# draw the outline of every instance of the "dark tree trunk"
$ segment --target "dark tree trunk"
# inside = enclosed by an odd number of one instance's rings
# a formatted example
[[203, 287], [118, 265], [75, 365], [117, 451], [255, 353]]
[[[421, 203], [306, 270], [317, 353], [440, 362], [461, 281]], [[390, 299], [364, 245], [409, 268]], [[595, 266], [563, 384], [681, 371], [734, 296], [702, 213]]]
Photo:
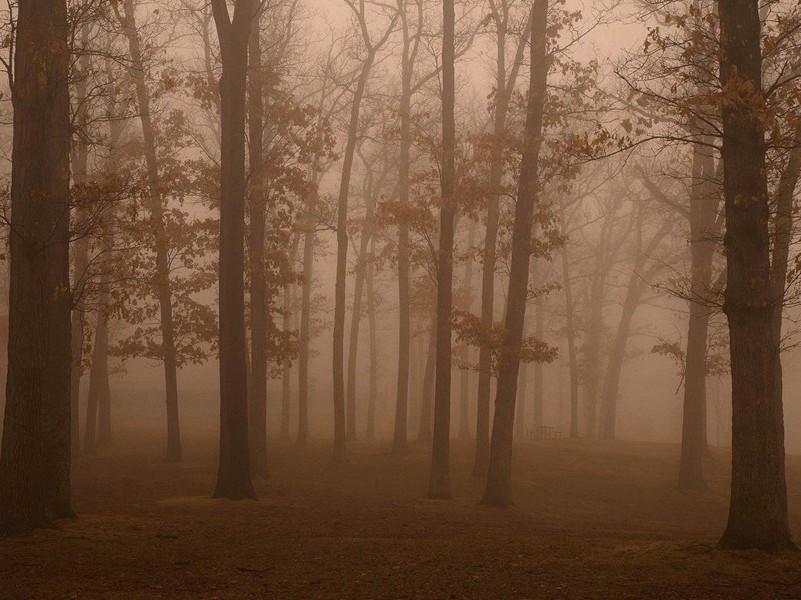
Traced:
[[132, 0], [125, 0], [123, 26], [128, 42], [131, 61], [130, 66], [135, 86], [137, 101], [142, 129], [147, 172], [150, 209], [156, 256], [156, 269], [155, 284], [160, 311], [160, 325], [162, 337], [162, 357], [165, 373], [166, 396], [167, 434], [166, 462], [179, 462], [182, 457], [178, 405], [177, 376], [177, 360], [175, 347], [168, 251], [168, 243], [164, 228], [164, 207], [160, 188], [154, 126], [152, 119], [150, 105], [150, 94], [147, 87], [146, 74], [135, 17], [135, 8]]
[[525, 437], [526, 428], [525, 426], [527, 394], [527, 364], [523, 363], [519, 369], [517, 389], [517, 396], [516, 403], [517, 413], [515, 417], [515, 429], [514, 436], [521, 439]]
[[[71, 442], [73, 457], [80, 452], [80, 423], [79, 411], [85, 322], [84, 293], [89, 263], [89, 237], [84, 233], [74, 243], [74, 247], [71, 328], [71, 354], [70, 393], [71, 415]], [[88, 90], [87, 79], [90, 75], [89, 70], [89, 56], [85, 54], [80, 57], [76, 74], [75, 97], [76, 112], [75, 117], [76, 134], [73, 139], [73, 145], [71, 159], [73, 182], [77, 187], [86, 183], [87, 177], [89, 148], [87, 142], [87, 98]], [[76, 209], [76, 227], [80, 230], [86, 226], [89, 215], [88, 206], [82, 205]], [[85, 23], [81, 28], [81, 43], [84, 48], [88, 47], [89, 27]]]
[[236, 0], [232, 20], [229, 16], [226, 0], [212, 0], [212, 8], [220, 42], [222, 73], [220, 81], [221, 117], [221, 173], [219, 287], [220, 437], [220, 453], [216, 487], [213, 496], [217, 498], [239, 499], [256, 497], [251, 480], [248, 427], [247, 384], [247, 344], [245, 330], [244, 286], [245, 194], [245, 104], [247, 82], [248, 48], [253, 10], [253, 0]]
[[[461, 367], [460, 371], [459, 412], [459, 420], [458, 439], [465, 440], [470, 440], [469, 422], [470, 396], [469, 385], [470, 381], [468, 365], [470, 354], [470, 348], [469, 344], [463, 344], [460, 350], [460, 357]], [[464, 277], [462, 285], [462, 292], [463, 310], [471, 313], [472, 305], [472, 287], [474, 264], [473, 258], [468, 258], [465, 264]], [[477, 223], [472, 221], [468, 235], [467, 248], [473, 248], [477, 227]]]
[[[298, 427], [296, 443], [301, 446], [306, 444], [308, 433], [308, 370], [310, 346], [311, 314], [311, 293], [313, 282], [314, 249], [315, 235], [315, 195], [307, 200], [304, 211], [303, 279], [301, 297], [301, 320], [299, 338], [300, 343], [298, 361]], [[285, 429], [282, 424], [282, 431], [289, 435], [288, 422]]]
[[[570, 270], [569, 246], [565, 245], [561, 250], [562, 284], [564, 292], [566, 317], [565, 318], [566, 336], [568, 348], [568, 360], [570, 383], [570, 423], [569, 436], [576, 439], [579, 435], [578, 422], [578, 405], [579, 371], [576, 347], [576, 330], [574, 320], [574, 306], [572, 294], [572, 286]], [[563, 237], [567, 234], [567, 224], [564, 206], [560, 206], [560, 230]]]
[[70, 146], [71, 134], [68, 80], [69, 64], [67, 6], [63, 0], [29, 0], [18, 5], [12, 100], [14, 112], [11, 199], [8, 366], [2, 448], [0, 455], [0, 534], [26, 532], [49, 523], [51, 519], [71, 516], [70, 493], [71, 424], [70, 387], [71, 349], [69, 243], [70, 179]]
[[455, 19], [454, 0], [443, 0], [442, 85], [442, 145], [441, 196], [439, 246], [437, 274], [436, 363], [433, 436], [431, 469], [428, 493], [429, 498], [450, 498], [449, 473], [449, 452], [451, 385], [451, 325], [454, 235], [456, 206], [454, 194], [455, 180], [455, 41], [454, 37]]
[[417, 439], [418, 442], [427, 442], [432, 440], [433, 432], [433, 410], [437, 347], [436, 341], [437, 337], [436, 332], [436, 316], [432, 321], [430, 332], [428, 350], [426, 355], [426, 359], [421, 393], [420, 414], [420, 424]]
[[[371, 238], [371, 224], [374, 208], [374, 176], [370, 165], [365, 162], [366, 173], [365, 202], [365, 222], [361, 233], [356, 268], [353, 300], [347, 369], [346, 412], [347, 419], [346, 426], [346, 440], [353, 441], [357, 440], [356, 419], [356, 389], [358, 354], [358, 347], [364, 290], [368, 259], [368, 251]], [[380, 193], [382, 177], [377, 186]]]
[[346, 448], [345, 395], [344, 370], [344, 341], [348, 242], [347, 225], [349, 188], [358, 134], [360, 107], [375, 56], [375, 51], [370, 49], [361, 69], [351, 106], [348, 136], [343, 159], [343, 165], [337, 207], [337, 255], [333, 344], [334, 439], [333, 460], [338, 461], [344, 460]]
[[377, 347], [376, 314], [376, 301], [374, 287], [375, 257], [375, 238], [371, 236], [367, 267], [366, 284], [368, 325], [369, 331], [369, 353], [370, 357], [369, 376], [369, 392], [367, 416], [366, 440], [371, 441], [375, 440], [376, 418], [376, 412], [378, 395], [377, 388], [377, 370], [378, 366]]
[[[773, 344], [779, 351], [775, 364], [775, 393], [777, 429], [780, 437], [778, 444], [784, 447], [783, 404], [783, 370], [781, 356], [783, 308], [789, 264], [789, 257], [794, 221], [793, 205], [795, 192], [801, 173], [801, 126], [794, 131], [794, 150], [790, 153], [788, 161], [780, 179], [777, 191], [773, 251], [771, 265], [771, 294], [774, 302], [772, 315], [773, 335]], [[784, 455], [782, 452], [781, 459], [780, 475], [783, 481], [780, 485], [786, 489]], [[785, 492], [783, 511], [787, 511]]]
[[[482, 266], [481, 323], [485, 330], [491, 329], [494, 324], [495, 271], [497, 260], [497, 240], [500, 214], [499, 207], [500, 189], [504, 173], [503, 161], [504, 135], [509, 104], [522, 60], [531, 23], [529, 22], [525, 35], [519, 44], [515, 60], [508, 76], [506, 70], [506, 40], [509, 15], [496, 13], [494, 17], [496, 24], [496, 95], [493, 119], [493, 138], [489, 179], [489, 189], [492, 196], [489, 200]], [[479, 350], [479, 362], [476, 435], [476, 451], [473, 472], [473, 476], [484, 476], [488, 467], [490, 440], [489, 426], [492, 371], [492, 350], [482, 346]]]
[[548, 59], [546, 53], [548, 0], [534, 0], [531, 11], [530, 79], [524, 141], [512, 239], [512, 251], [505, 323], [504, 347], [512, 350], [500, 356], [487, 485], [482, 502], [487, 505], [504, 507], [512, 505], [512, 444], [519, 361], [517, 350], [522, 344], [528, 291], [533, 215], [539, 192], [538, 176], [548, 69]]
[[708, 333], [711, 314], [710, 299], [710, 289], [712, 274], [712, 264], [716, 247], [714, 236], [719, 206], [719, 195], [713, 181], [714, 159], [710, 147], [697, 144], [693, 150], [693, 179], [690, 197], [690, 206], [691, 294], [686, 348], [681, 452], [677, 487], [681, 489], [706, 489], [706, 484], [703, 473], [703, 460], [706, 450], [707, 412], [706, 390]]
[[780, 357], [774, 334], [774, 303], [781, 300], [773, 297], [771, 287], [769, 215], [764, 132], [759, 112], [754, 107], [763, 107], [759, 6], [757, 0], [732, 0], [718, 3], [721, 27], [721, 77], [725, 92], [733, 98], [722, 107], [725, 215], [726, 221], [727, 284], [723, 309], [729, 322], [733, 413], [731, 496], [728, 523], [720, 543], [723, 548], [757, 548], [769, 551], [793, 548], [788, 527], [786, 487], [784, 473], [783, 420], [777, 394], [777, 363]]
[[[543, 396], [544, 392], [543, 383], [543, 364], [537, 361], [533, 366], [534, 373], [533, 376], [533, 425], [536, 430], [543, 425]], [[534, 318], [534, 336], [541, 341], [544, 337], [544, 299], [540, 296], [536, 299], [534, 307], [535, 311]], [[531, 265], [531, 277], [535, 284], [539, 282], [540, 277], [539, 270], [539, 262], [534, 258]]]
[[[108, 386], [108, 341], [107, 318], [102, 309], [96, 315], [95, 339], [90, 372], [85, 432], [84, 433], [84, 452], [90, 454], [95, 453], [99, 442], [98, 435], [100, 416], [101, 398], [109, 393]], [[108, 296], [104, 293], [99, 302], [102, 308], [108, 301]]]
[[249, 39], [248, 99], [249, 187], [248, 202], [250, 227], [248, 240], [250, 288], [250, 332], [251, 336], [250, 361], [249, 420], [251, 471], [254, 476], [265, 478], [269, 476], [267, 453], [267, 295], [265, 254], [266, 204], [264, 184], [265, 167], [263, 154], [264, 102], [265, 89], [262, 70], [261, 43], [261, 8], [257, 6], [253, 15]]

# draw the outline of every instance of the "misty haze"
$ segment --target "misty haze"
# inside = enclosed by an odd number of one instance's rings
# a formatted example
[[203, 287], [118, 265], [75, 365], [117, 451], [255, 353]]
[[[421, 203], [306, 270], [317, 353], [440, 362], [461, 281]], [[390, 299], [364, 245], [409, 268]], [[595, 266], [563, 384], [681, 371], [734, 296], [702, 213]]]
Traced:
[[0, 7], [0, 403], [0, 599], [117, 598], [457, 598], [801, 598], [801, 259], [801, 3], [791, 0], [12, 0]]

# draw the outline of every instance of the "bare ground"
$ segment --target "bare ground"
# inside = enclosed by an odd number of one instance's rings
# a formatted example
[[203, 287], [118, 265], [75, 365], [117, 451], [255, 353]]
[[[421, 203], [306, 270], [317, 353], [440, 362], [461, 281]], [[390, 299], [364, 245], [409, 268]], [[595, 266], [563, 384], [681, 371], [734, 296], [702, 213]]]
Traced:
[[[669, 445], [562, 441], [520, 442], [516, 450], [516, 509], [500, 510], [477, 507], [483, 482], [470, 476], [471, 446], [454, 442], [452, 461], [453, 501], [427, 501], [423, 496], [427, 479], [428, 449], [417, 445], [406, 457], [389, 456], [386, 444], [354, 444], [345, 464], [332, 464], [327, 444], [305, 448], [276, 444], [271, 447], [272, 479], [255, 483], [261, 501], [235, 502], [209, 499], [215, 475], [215, 439], [198, 439], [185, 450], [187, 460], [178, 466], [160, 463], [158, 438], [146, 435], [118, 440], [114, 449], [79, 459], [74, 476], [74, 505], [80, 517], [29, 537], [0, 540], [0, 598], [539, 598], [801, 598], [801, 552], [772, 556], [757, 552], [720, 552], [714, 546], [725, 525], [728, 493], [728, 455], [716, 450], [706, 466], [711, 490], [697, 494], [674, 490], [677, 447]], [[792, 527], [797, 540], [801, 540], [801, 459], [789, 456], [788, 471]]]

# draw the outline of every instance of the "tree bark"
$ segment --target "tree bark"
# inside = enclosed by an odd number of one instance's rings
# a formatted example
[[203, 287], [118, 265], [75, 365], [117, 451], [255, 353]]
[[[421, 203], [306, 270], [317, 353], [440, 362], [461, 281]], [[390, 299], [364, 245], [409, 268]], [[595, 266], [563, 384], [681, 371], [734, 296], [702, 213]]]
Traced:
[[451, 363], [451, 325], [454, 235], [456, 207], [454, 194], [455, 180], [455, 19], [454, 0], [443, 0], [442, 83], [442, 156], [439, 249], [437, 269], [436, 364], [433, 437], [431, 469], [428, 493], [429, 498], [450, 498], [449, 473], [449, 454], [451, 383], [452, 368]]
[[[566, 317], [565, 318], [566, 336], [568, 348], [568, 358], [570, 382], [570, 425], [569, 436], [576, 439], [579, 435], [578, 418], [578, 405], [579, 371], [576, 348], [576, 332], [574, 320], [574, 305], [573, 301], [569, 251], [567, 243], [561, 250], [562, 282], [564, 292]], [[563, 237], [567, 232], [567, 225], [564, 204], [560, 208], [560, 232]]]
[[265, 170], [263, 151], [263, 136], [265, 116], [264, 103], [265, 90], [261, 51], [261, 8], [256, 6], [251, 25], [249, 37], [248, 101], [247, 106], [248, 117], [249, 173], [248, 207], [249, 211], [248, 264], [250, 281], [250, 369], [249, 422], [251, 469], [253, 476], [265, 478], [269, 476], [267, 453], [267, 299], [265, 236], [266, 226]]
[[378, 366], [377, 347], [376, 314], [376, 301], [374, 287], [375, 259], [375, 237], [371, 236], [367, 267], [366, 291], [367, 297], [367, 308], [369, 335], [369, 353], [370, 357], [369, 376], [369, 391], [367, 415], [367, 425], [365, 438], [369, 441], [375, 440], [377, 402], [378, 398], [377, 383], [377, 370]]
[[[499, 193], [504, 173], [504, 133], [508, 110], [531, 25], [530, 20], [524, 36], [519, 44], [514, 62], [507, 78], [506, 67], [506, 38], [509, 15], [507, 7], [503, 14], [495, 13], [496, 29], [496, 94], [493, 121], [493, 139], [490, 162], [489, 187], [491, 195], [488, 207], [482, 269], [481, 325], [487, 332], [494, 326], [495, 274], [497, 259], [497, 242], [500, 214]], [[481, 346], [479, 350], [476, 438], [476, 451], [473, 472], [473, 476], [485, 476], [488, 467], [490, 439], [489, 429], [492, 370], [492, 349]]]
[[703, 473], [703, 459], [706, 451], [707, 407], [706, 389], [708, 332], [711, 315], [710, 300], [710, 288], [712, 276], [712, 264], [716, 248], [714, 236], [718, 215], [719, 199], [712, 179], [714, 175], [714, 159], [710, 148], [699, 144], [693, 147], [693, 180], [690, 195], [690, 234], [691, 272], [689, 317], [685, 361], [682, 437], [679, 472], [677, 485], [678, 489], [707, 489]]
[[[543, 380], [543, 365], [539, 362], [535, 362], [533, 366], [534, 373], [533, 376], [533, 425], [536, 430], [543, 425], [543, 397], [544, 393]], [[535, 301], [534, 328], [534, 336], [541, 341], [544, 337], [544, 300], [542, 296], [538, 296]], [[531, 265], [531, 278], [536, 283], [540, 281], [539, 263], [535, 258]]]
[[724, 311], [729, 322], [733, 413], [731, 494], [728, 523], [720, 543], [723, 548], [757, 548], [769, 551], [794, 548], [788, 528], [786, 487], [784, 472], [783, 420], [777, 394], [777, 365], [779, 352], [774, 335], [774, 301], [771, 286], [769, 215], [764, 132], [759, 112], [763, 105], [759, 6], [757, 0], [732, 0], [718, 3], [721, 31], [720, 69], [724, 92], [729, 100], [722, 106], [725, 215], [726, 219], [727, 285], [724, 300]]
[[216, 487], [213, 496], [237, 500], [256, 497], [251, 480], [249, 447], [247, 393], [247, 346], [245, 330], [244, 286], [245, 194], [245, 102], [247, 82], [248, 48], [253, 12], [253, 0], [235, 0], [234, 17], [230, 18], [225, 0], [212, 0], [213, 14], [220, 42], [222, 73], [220, 81], [221, 119], [221, 166], [219, 292], [220, 434], [220, 453]]
[[144, 144], [151, 225], [153, 231], [156, 259], [155, 285], [159, 304], [162, 341], [162, 357], [165, 373], [167, 432], [166, 462], [179, 462], [182, 457], [178, 404], [177, 377], [177, 361], [175, 344], [168, 253], [168, 243], [164, 223], [164, 205], [159, 178], [156, 143], [150, 105], [150, 95], [146, 81], [146, 69], [143, 58], [135, 18], [135, 8], [133, 0], [124, 0], [124, 17], [122, 24], [128, 42], [130, 55], [130, 70], [134, 81]]
[[512, 505], [512, 446], [516, 395], [520, 359], [517, 351], [522, 343], [528, 293], [530, 259], [534, 207], [539, 198], [539, 156], [542, 139], [548, 65], [546, 51], [548, 0], [534, 0], [531, 10], [530, 78], [524, 142], [512, 239], [512, 251], [505, 323], [504, 344], [511, 351], [500, 354], [500, 360], [486, 489], [482, 501], [486, 505], [504, 507]]
[[371, 46], [363, 63], [352, 102], [347, 141], [343, 159], [343, 165], [337, 207], [337, 255], [333, 344], [334, 439], [333, 460], [338, 461], [344, 460], [346, 447], [344, 360], [344, 339], [348, 240], [347, 225], [348, 200], [351, 175], [358, 134], [360, 107], [375, 56], [375, 52]]
[[429, 343], [427, 352], [421, 393], [420, 412], [420, 424], [417, 439], [418, 442], [428, 442], [432, 440], [433, 434], [433, 410], [437, 347], [437, 336], [436, 331], [437, 321], [435, 314], [430, 330]]
[[71, 423], [70, 388], [71, 347], [69, 245], [70, 179], [70, 125], [68, 24], [66, 3], [62, 0], [29, 0], [18, 5], [12, 90], [13, 120], [13, 142], [11, 200], [8, 367], [2, 448], [0, 452], [0, 534], [26, 532], [48, 524], [51, 519], [71, 516], [70, 493]]
[[346, 426], [346, 440], [351, 441], [357, 440], [356, 415], [356, 374], [358, 358], [358, 347], [363, 298], [368, 259], [368, 251], [372, 233], [371, 226], [374, 209], [374, 191], [380, 192], [383, 176], [375, 187], [373, 172], [369, 164], [365, 160], [365, 166], [367, 170], [365, 192], [365, 222], [360, 236], [359, 253], [357, 260], [355, 277], [347, 369], [346, 412], [347, 419]]
[[[85, 322], [84, 293], [89, 263], [89, 237], [84, 233], [74, 243], [73, 281], [72, 292], [71, 337], [71, 363], [70, 386], [71, 418], [71, 443], [73, 456], [77, 456], [81, 449], [80, 442], [80, 420], [79, 411]], [[73, 138], [73, 145], [71, 159], [73, 182], [77, 187], [85, 184], [87, 179], [89, 147], [86, 141], [88, 120], [87, 115], [87, 104], [89, 68], [89, 55], [83, 54], [78, 61], [78, 69], [75, 88], [75, 103], [76, 107], [75, 124], [76, 134]], [[76, 224], [78, 229], [84, 228], [89, 217], [88, 206], [80, 205], [76, 211]], [[89, 27], [85, 23], [81, 28], [81, 42], [84, 48], [88, 47]]]

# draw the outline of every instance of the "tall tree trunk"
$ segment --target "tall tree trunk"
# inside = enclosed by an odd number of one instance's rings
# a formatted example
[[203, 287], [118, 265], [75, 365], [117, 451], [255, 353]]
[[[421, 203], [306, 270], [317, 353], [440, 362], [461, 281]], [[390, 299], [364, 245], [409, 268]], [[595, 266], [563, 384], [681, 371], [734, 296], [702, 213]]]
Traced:
[[511, 352], [501, 354], [492, 433], [490, 459], [486, 488], [482, 504], [505, 507], [512, 504], [512, 480], [511, 476], [512, 444], [519, 361], [517, 351], [522, 345], [528, 290], [532, 231], [534, 207], [539, 195], [538, 173], [548, 70], [548, 59], [546, 53], [548, 0], [534, 0], [531, 11], [530, 79], [524, 141], [512, 240], [512, 251], [505, 323], [504, 346]]
[[[408, 448], [407, 438], [410, 362], [410, 253], [409, 224], [401, 217], [398, 226], [398, 244], [397, 253], [399, 314], [398, 367], [392, 453], [405, 453]], [[401, 67], [400, 134], [398, 183], [399, 205], [406, 207], [409, 203], [410, 171], [411, 158], [410, 154], [412, 142], [411, 127], [411, 104], [413, 68], [417, 45], [413, 45], [409, 34], [405, 8], [398, 0], [404, 37]]]
[[135, 8], [133, 0], [124, 0], [124, 17], [121, 21], [129, 46], [131, 73], [134, 81], [143, 137], [149, 199], [150, 218], [155, 247], [156, 261], [155, 285], [159, 304], [162, 341], [162, 357], [165, 373], [167, 428], [167, 445], [165, 457], [166, 462], [178, 462], [182, 457], [178, 405], [177, 368], [169, 268], [168, 245], [164, 222], [164, 204], [160, 189], [156, 143], [150, 105], [150, 95], [146, 81], [146, 74], [135, 17]]
[[265, 120], [264, 98], [265, 92], [261, 51], [261, 8], [256, 6], [251, 25], [249, 37], [248, 104], [249, 182], [248, 201], [250, 227], [248, 240], [249, 258], [248, 264], [250, 280], [250, 365], [249, 420], [251, 471], [254, 476], [266, 478], [269, 474], [267, 454], [267, 298], [265, 237], [266, 225], [265, 169], [263, 151], [263, 135]]
[[[289, 414], [291, 399], [292, 363], [286, 362], [282, 369], [281, 400], [281, 434], [284, 439], [288, 439], [289, 419]], [[297, 297], [295, 284], [291, 284], [284, 287], [282, 330], [288, 334], [293, 326], [293, 316], [295, 323], [295, 331], [299, 330], [297, 323], [297, 311], [293, 305]], [[290, 257], [290, 263], [293, 267], [297, 263], [300, 239], [300, 234], [293, 235], [289, 253]]]
[[347, 405], [346, 440], [353, 441], [357, 439], [356, 422], [356, 374], [358, 358], [358, 347], [363, 298], [368, 259], [368, 250], [371, 238], [371, 222], [373, 217], [374, 203], [374, 181], [372, 169], [365, 163], [367, 182], [365, 192], [365, 223], [362, 229], [356, 267], [349, 345], [347, 372], [347, 388], [346, 399]]
[[527, 363], [523, 363], [519, 369], [517, 388], [517, 397], [516, 404], [517, 412], [515, 418], [515, 430], [514, 435], [518, 438], [524, 438], [526, 433], [525, 420], [526, 413], [525, 409], [527, 400]]
[[369, 372], [369, 393], [367, 415], [366, 439], [372, 442], [375, 438], [376, 421], [377, 389], [377, 367], [378, 369], [376, 318], [376, 301], [374, 287], [375, 261], [375, 237], [371, 236], [367, 268], [366, 292], [367, 296], [367, 309], [369, 333], [369, 349], [370, 361]]
[[[543, 397], [544, 393], [543, 382], [543, 365], [539, 362], [535, 362], [533, 366], [534, 373], [533, 376], [533, 425], [536, 430], [543, 425]], [[544, 337], [544, 300], [542, 296], [538, 296], [535, 301], [534, 328], [534, 336], [541, 341]], [[537, 284], [540, 280], [539, 263], [535, 258], [531, 264], [531, 278]]]
[[212, 0], [213, 14], [220, 42], [222, 73], [220, 81], [221, 117], [221, 173], [219, 287], [220, 439], [220, 453], [216, 487], [213, 496], [231, 499], [256, 498], [250, 471], [247, 394], [247, 345], [245, 329], [244, 287], [245, 193], [245, 102], [247, 82], [248, 48], [253, 12], [253, 0], [236, 0], [233, 17], [229, 17], [226, 0]]
[[452, 368], [451, 363], [451, 331], [453, 255], [456, 204], [454, 195], [455, 181], [455, 21], [454, 0], [443, 0], [442, 83], [442, 148], [441, 195], [439, 247], [437, 270], [436, 361], [433, 440], [431, 468], [428, 498], [450, 498], [449, 467], [450, 406]]
[[718, 3], [721, 28], [720, 70], [724, 91], [730, 99], [722, 106], [725, 215], [726, 221], [727, 284], [723, 309], [729, 322], [733, 413], [731, 494], [728, 523], [720, 543], [723, 548], [757, 548], [769, 551], [793, 548], [788, 526], [786, 487], [784, 474], [783, 419], [776, 386], [778, 353], [774, 333], [774, 303], [781, 300], [772, 296], [771, 281], [769, 215], [764, 132], [759, 110], [763, 107], [759, 6], [757, 0], [732, 0]]
[[[306, 444], [308, 433], [308, 369], [310, 346], [311, 314], [311, 292], [313, 285], [314, 248], [315, 236], [315, 201], [316, 195], [312, 195], [307, 200], [304, 207], [303, 258], [303, 278], [301, 298], [301, 319], [299, 339], [298, 374], [298, 427], [296, 443], [301, 446]], [[282, 424], [282, 431], [289, 435], [287, 422], [286, 430]]]
[[431, 326], [429, 340], [428, 350], [426, 354], [426, 359], [421, 393], [420, 412], [420, 424], [417, 439], [418, 442], [428, 442], [432, 440], [433, 432], [433, 413], [435, 374], [436, 370], [437, 340], [436, 328], [437, 322], [435, 315]]
[[[71, 319], [71, 362], [70, 385], [71, 420], [71, 442], [73, 457], [80, 453], [80, 424], [79, 411], [85, 322], [84, 293], [89, 263], [89, 237], [84, 233], [74, 243], [74, 280], [72, 288], [73, 300]], [[75, 103], [76, 107], [75, 126], [77, 135], [74, 136], [71, 160], [73, 181], [76, 186], [85, 185], [87, 178], [89, 148], [86, 141], [88, 121], [87, 117], [89, 64], [89, 56], [83, 53], [78, 62], [77, 79], [75, 89]], [[76, 209], [76, 225], [79, 230], [86, 227], [89, 216], [88, 206], [82, 205]], [[80, 28], [81, 43], [84, 48], [88, 48], [89, 26], [85, 24]]]
[[[565, 300], [566, 322], [566, 336], [568, 348], [568, 358], [570, 382], [570, 423], [569, 436], [576, 439], [579, 435], [578, 422], [578, 405], [579, 371], [576, 347], [576, 332], [574, 320], [574, 305], [573, 301], [569, 251], [567, 243], [561, 250], [562, 282]], [[563, 204], [560, 208], [560, 230], [563, 237], [567, 232], [567, 223]]]
[[[495, 14], [496, 26], [496, 94], [493, 121], [493, 138], [490, 162], [489, 189], [492, 196], [489, 200], [482, 267], [481, 324], [486, 331], [494, 326], [495, 274], [497, 259], [497, 242], [500, 214], [500, 189], [504, 174], [504, 133], [509, 105], [531, 26], [530, 20], [518, 47], [516, 56], [507, 78], [506, 65], [506, 43], [508, 14]], [[490, 440], [489, 424], [492, 371], [492, 350], [482, 345], [479, 349], [479, 362], [476, 435], [476, 451], [473, 472], [473, 476], [484, 476], [488, 467]]]
[[355, 92], [352, 100], [347, 141], [343, 159], [343, 165], [337, 207], [337, 255], [333, 344], [334, 439], [333, 460], [338, 461], [344, 460], [346, 445], [344, 362], [344, 340], [348, 241], [347, 226], [348, 200], [351, 175], [358, 134], [360, 108], [376, 52], [370, 49], [362, 65]]
[[634, 271], [630, 279], [617, 331], [610, 350], [601, 398], [602, 420], [600, 434], [601, 439], [615, 440], [616, 430], [617, 402], [620, 377], [631, 326], [631, 322], [640, 303], [642, 288], [640, 273]]
[[[470, 354], [470, 344], [463, 344], [460, 350], [460, 360], [461, 364], [460, 375], [459, 427], [458, 432], [458, 437], [461, 441], [470, 439], [469, 424], [469, 370], [467, 366]], [[463, 310], [470, 312], [472, 308], [472, 286], [474, 262], [469, 256], [466, 261], [462, 286], [462, 292]], [[477, 222], [471, 222], [467, 244], [468, 249], [473, 248], [477, 227]]]
[[71, 335], [69, 282], [70, 139], [69, 63], [67, 7], [64, 0], [29, 0], [18, 5], [12, 98], [14, 113], [11, 197], [8, 366], [2, 447], [0, 454], [0, 533], [26, 532], [47, 524], [51, 519], [71, 516], [70, 494], [71, 420], [70, 391]]
[[90, 454], [95, 453], [98, 445], [98, 435], [101, 399], [103, 395], [108, 393], [108, 341], [107, 318], [103, 308], [108, 302], [108, 294], [104, 291], [100, 300], [101, 309], [97, 313], [96, 317], [95, 338], [90, 373], [86, 419], [86, 425], [84, 435], [84, 452]]
[[[771, 294], [774, 302], [772, 314], [773, 336], [773, 345], [779, 352], [775, 362], [775, 394], [777, 430], [780, 437], [778, 443], [783, 449], [784, 445], [783, 405], [783, 370], [781, 358], [782, 330], [783, 312], [789, 263], [789, 255], [792, 238], [794, 219], [793, 203], [796, 189], [801, 173], [801, 127], [797, 127], [794, 133], [794, 150], [790, 153], [788, 161], [780, 179], [777, 191], [773, 251], [771, 265]], [[782, 452], [781, 457], [780, 475], [782, 479], [781, 485], [786, 489], [784, 455]], [[787, 514], [787, 501], [785, 492], [782, 509]]]
[[678, 489], [706, 489], [703, 473], [703, 459], [706, 451], [707, 409], [706, 393], [708, 332], [711, 315], [710, 300], [710, 288], [712, 276], [712, 267], [716, 246], [713, 235], [718, 214], [719, 198], [714, 181], [714, 160], [712, 151], [708, 146], [696, 144], [693, 149], [693, 179], [690, 200], [691, 293], [685, 361], [682, 437], [679, 472], [677, 485]]

